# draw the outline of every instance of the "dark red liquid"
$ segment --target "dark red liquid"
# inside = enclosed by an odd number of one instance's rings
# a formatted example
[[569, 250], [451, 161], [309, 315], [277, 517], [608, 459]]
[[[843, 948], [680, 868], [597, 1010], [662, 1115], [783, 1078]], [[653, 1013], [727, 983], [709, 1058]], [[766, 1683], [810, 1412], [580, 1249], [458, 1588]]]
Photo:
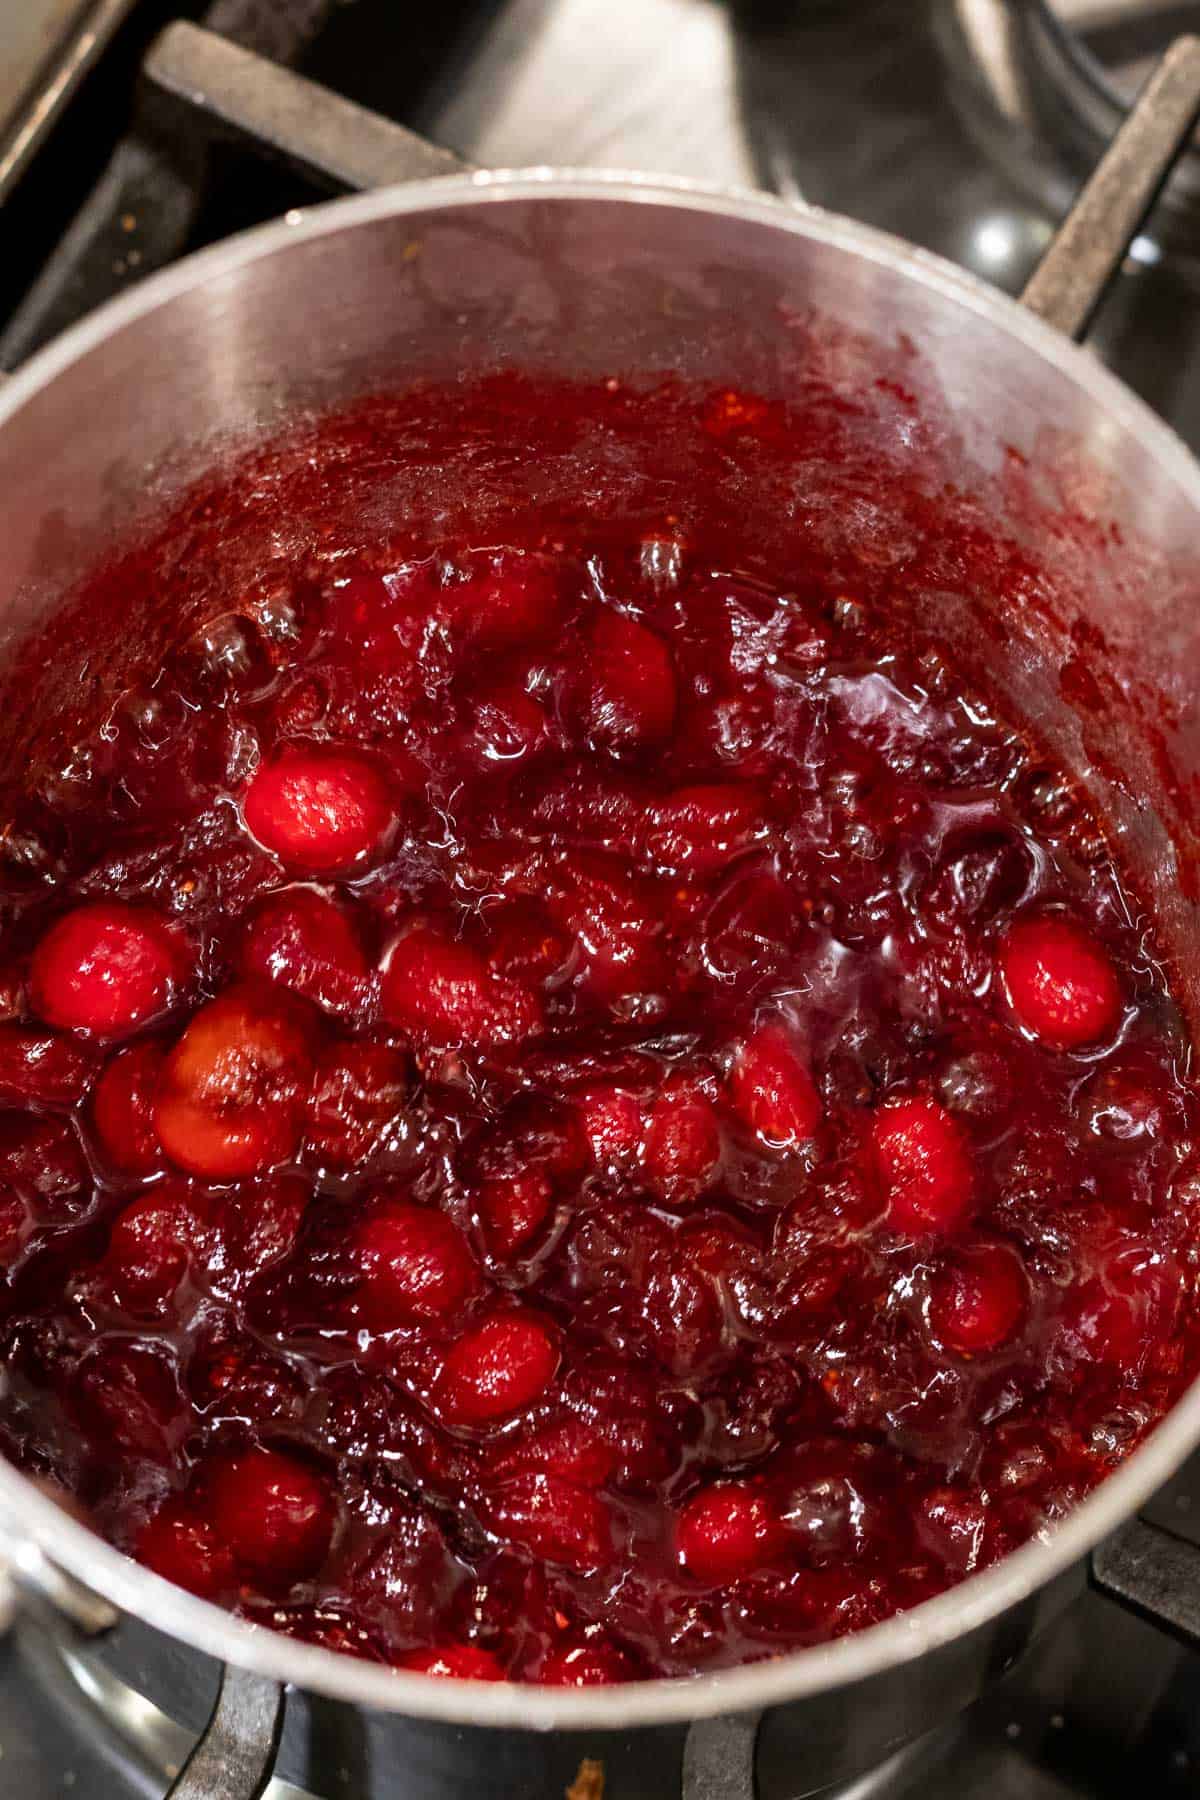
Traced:
[[[99, 578], [92, 604], [157, 590], [157, 618], [100, 721], [46, 729], [6, 841], [1, 1039], [2, 1445], [18, 1466], [67, 1488], [113, 1541], [195, 1590], [306, 1639], [432, 1672], [574, 1683], [690, 1673], [845, 1634], [938, 1592], [1055, 1523], [1160, 1418], [1197, 1367], [1188, 1048], [1139, 911], [1072, 787], [929, 646], [891, 623], [886, 585], [821, 539], [716, 548], [698, 521], [735, 464], [766, 479], [788, 427], [757, 401], [500, 386], [446, 402], [463, 447], [442, 533], [365, 512], [353, 531], [332, 495], [409, 444], [388, 403], [314, 440], [311, 487], [294, 486], [306, 528], [268, 546], [273, 501], [263, 464], [196, 499], [153, 546]], [[490, 452], [497, 418], [563, 450], [603, 427], [618, 447], [580, 506], [497, 502], [508, 465]], [[686, 504], [636, 473], [685, 443], [703, 477]], [[482, 537], [465, 525], [474, 467], [491, 495]], [[1002, 578], [1003, 553], [959, 558], [968, 579]]]

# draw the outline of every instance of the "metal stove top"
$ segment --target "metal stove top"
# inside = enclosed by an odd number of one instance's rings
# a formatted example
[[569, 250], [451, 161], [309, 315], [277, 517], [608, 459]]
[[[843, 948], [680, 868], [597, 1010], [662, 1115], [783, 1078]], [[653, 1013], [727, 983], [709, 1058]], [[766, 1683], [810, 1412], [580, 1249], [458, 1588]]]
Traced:
[[[659, 169], [714, 181], [759, 185], [863, 218], [958, 260], [1011, 292], [1019, 289], [1146, 62], [1174, 30], [1200, 27], [1200, 7], [1161, 0], [489, 0], [446, 0], [429, 9], [383, 0], [217, 0], [206, 8], [157, 0], [0, 0], [0, 366], [12, 367], [56, 330], [182, 251], [315, 197], [299, 178], [227, 149], [214, 150], [177, 114], [166, 123], [136, 99], [138, 62], [158, 27], [180, 13], [207, 23], [484, 164], [574, 163]], [[1089, 1595], [986, 1703], [844, 1791], [841, 1800], [1102, 1800], [1135, 1791], [1167, 1800], [1200, 1792], [1200, 1660], [1103, 1599]], [[121, 1709], [86, 1698], [28, 1625], [0, 1646], [0, 1793], [28, 1800], [119, 1800], [162, 1795], [187, 1735], [132, 1699]], [[1139, 243], [1096, 328], [1095, 350], [1200, 447], [1200, 154], [1194, 153]], [[606, 1800], [642, 1800], [655, 1781], [612, 1746]], [[1200, 1517], [1200, 1467], [1169, 1496], [1177, 1530]], [[474, 1769], [463, 1793], [477, 1800], [510, 1800], [493, 1771]], [[355, 1792], [351, 1770], [332, 1769], [319, 1782], [329, 1799]], [[559, 1800], [565, 1784], [557, 1775], [529, 1800]], [[298, 1794], [272, 1783], [271, 1800]]]

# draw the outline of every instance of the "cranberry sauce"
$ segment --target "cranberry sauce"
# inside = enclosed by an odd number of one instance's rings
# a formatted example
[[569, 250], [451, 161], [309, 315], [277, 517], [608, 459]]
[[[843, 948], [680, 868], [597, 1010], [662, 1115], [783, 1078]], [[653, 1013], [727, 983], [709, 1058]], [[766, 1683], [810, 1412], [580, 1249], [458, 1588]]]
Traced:
[[[248, 505], [236, 479], [194, 505], [184, 554], [159, 541], [161, 619], [178, 596], [176, 642], [127, 661], [118, 698], [49, 770], [33, 767], [4, 841], [0, 1045], [0, 1443], [19, 1466], [70, 1495], [112, 1540], [173, 1581], [296, 1636], [431, 1674], [577, 1685], [716, 1668], [844, 1634], [935, 1594], [1054, 1524], [1161, 1416], [1196, 1368], [1195, 1203], [1187, 1045], [1140, 913], [1070, 784], [929, 646], [899, 632], [887, 605], [816, 540], [766, 567], [758, 541], [718, 563], [659, 493], [625, 510], [623, 474], [570, 517], [490, 508], [485, 535], [317, 524], [259, 585], [213, 581], [203, 539]], [[727, 395], [672, 407], [670, 431], [714, 443], [713, 485], [767, 410]], [[388, 417], [334, 445], [369, 484]], [[457, 495], [521, 462], [487, 461], [483, 403]], [[527, 443], [574, 402], [526, 395]], [[647, 443], [658, 431], [653, 394], [630, 411]], [[122, 565], [99, 588], [118, 605]]]

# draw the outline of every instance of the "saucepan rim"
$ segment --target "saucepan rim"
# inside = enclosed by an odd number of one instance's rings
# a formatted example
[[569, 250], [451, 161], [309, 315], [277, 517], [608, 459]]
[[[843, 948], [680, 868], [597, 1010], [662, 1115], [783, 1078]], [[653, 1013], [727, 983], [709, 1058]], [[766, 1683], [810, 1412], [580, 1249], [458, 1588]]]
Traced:
[[[234, 1617], [144, 1569], [66, 1513], [11, 1465], [0, 1459], [0, 1554], [21, 1571], [47, 1558], [130, 1615], [216, 1659], [364, 1707], [476, 1727], [579, 1730], [668, 1724], [778, 1705], [863, 1680], [961, 1637], [1019, 1603], [1078, 1561], [1162, 1484], [1200, 1440], [1200, 1388], [1197, 1381], [1135, 1453], [1041, 1541], [1027, 1543], [988, 1570], [902, 1614], [839, 1641], [720, 1672], [581, 1691], [545, 1690], [531, 1685], [430, 1680], [301, 1643]], [[1133, 435], [1150, 464], [1200, 513], [1200, 467], [1180, 439], [1098, 361], [1007, 297], [967, 272], [894, 236], [837, 215], [758, 193], [639, 172], [542, 168], [451, 174], [304, 208], [190, 256], [117, 297], [51, 343], [0, 386], [0, 430], [54, 380], [134, 322], [246, 266], [328, 235], [427, 212], [537, 200], [659, 206], [757, 224], [880, 264], [1019, 342], [1033, 359], [1068, 375], [1118, 430]]]

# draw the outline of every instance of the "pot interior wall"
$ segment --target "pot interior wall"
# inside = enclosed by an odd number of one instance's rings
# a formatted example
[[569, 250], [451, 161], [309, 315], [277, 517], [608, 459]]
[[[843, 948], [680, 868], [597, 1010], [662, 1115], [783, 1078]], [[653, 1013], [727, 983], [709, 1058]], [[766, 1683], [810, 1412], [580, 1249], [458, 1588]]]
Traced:
[[[1126, 863], [1154, 907], [1186, 1008], [1197, 1018], [1195, 850], [1200, 726], [1192, 691], [1200, 641], [1194, 558], [1200, 478], [1131, 405], [1121, 414], [1081, 385], [1075, 362], [1021, 342], [1010, 329], [874, 247], [868, 254], [822, 225], [796, 228], [669, 200], [495, 189], [483, 200], [454, 183], [441, 199], [392, 216], [347, 216], [319, 235], [294, 234], [268, 253], [231, 259], [83, 350], [14, 409], [0, 436], [0, 654], [14, 671], [0, 744], [0, 771], [19, 779], [31, 756], [51, 753], [43, 723], [58, 707], [101, 714], [148, 634], [167, 634], [159, 584], [133, 570], [63, 607], [81, 572], [165, 513], [192, 480], [234, 451], [364, 393], [513, 366], [585, 379], [672, 372], [685, 380], [748, 391], [838, 422], [837, 453], [852, 473], [829, 500], [830, 440], [819, 437], [757, 483], [739, 466], [748, 438], [727, 442], [722, 513], [730, 534], [783, 561], [815, 533], [844, 560], [847, 583], [881, 587], [897, 614], [948, 639], [968, 679], [987, 679], [1073, 769], [1121, 835]], [[578, 506], [582, 471], [621, 468], [632, 507], [689, 518], [689, 456], [649, 472], [601, 425], [569, 455], [546, 454], [520, 437], [472, 463], [469, 490], [478, 527], [528, 496]], [[197, 615], [302, 531], [302, 455], [291, 471], [252, 462], [234, 482], [254, 518], [192, 535], [175, 570]], [[447, 441], [416, 473], [387, 465], [372, 485], [345, 481], [344, 506], [437, 534], [448, 506]], [[28, 655], [31, 632], [58, 611], [59, 628]], [[971, 545], [1001, 547], [990, 566]]]

